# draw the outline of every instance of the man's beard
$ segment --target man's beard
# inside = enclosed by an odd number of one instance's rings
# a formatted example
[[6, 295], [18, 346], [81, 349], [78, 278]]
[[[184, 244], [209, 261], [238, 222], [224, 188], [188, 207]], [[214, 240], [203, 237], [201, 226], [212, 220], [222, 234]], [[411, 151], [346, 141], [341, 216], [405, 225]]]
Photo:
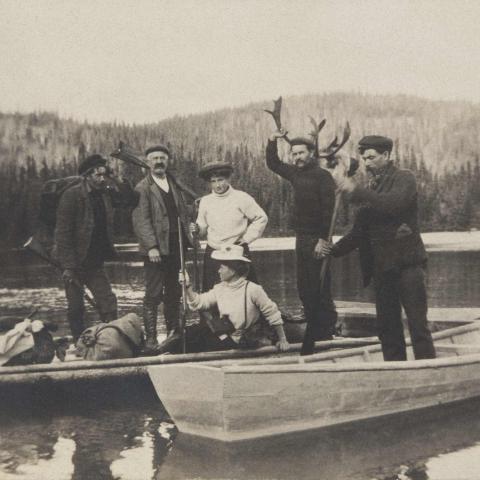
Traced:
[[297, 160], [295, 163], [295, 165], [299, 168], [304, 168], [308, 166], [311, 162], [311, 159], [307, 159], [305, 160]]

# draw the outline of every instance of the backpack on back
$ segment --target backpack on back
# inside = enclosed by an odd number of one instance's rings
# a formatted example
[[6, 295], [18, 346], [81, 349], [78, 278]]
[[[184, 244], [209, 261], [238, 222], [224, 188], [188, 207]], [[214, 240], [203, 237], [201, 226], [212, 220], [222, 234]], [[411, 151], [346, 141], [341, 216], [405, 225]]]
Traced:
[[67, 190], [75, 185], [79, 184], [82, 180], [82, 176], [71, 176], [69, 177], [54, 179], [46, 181], [43, 185], [40, 200], [38, 221], [45, 226], [53, 233], [56, 223], [56, 215], [62, 194]]
[[29, 248], [42, 256], [50, 257], [51, 255], [54, 243], [54, 235], [57, 217], [57, 212], [61, 197], [65, 191], [74, 186], [79, 184], [82, 180], [82, 176], [70, 176], [46, 181], [42, 187], [39, 204], [39, 210], [35, 234], [32, 238], [34, 239]]

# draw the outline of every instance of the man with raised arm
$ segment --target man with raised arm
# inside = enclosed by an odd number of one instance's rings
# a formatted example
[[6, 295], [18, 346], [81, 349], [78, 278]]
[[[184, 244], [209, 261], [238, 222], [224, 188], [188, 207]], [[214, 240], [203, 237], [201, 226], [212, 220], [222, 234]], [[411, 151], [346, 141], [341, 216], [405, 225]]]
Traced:
[[[310, 341], [331, 339], [334, 333], [337, 315], [330, 289], [330, 274], [327, 270], [323, 291], [320, 287], [320, 273], [322, 266], [321, 248], [326, 244], [335, 202], [335, 183], [330, 173], [320, 167], [314, 153], [315, 145], [308, 138], [298, 137], [290, 140], [292, 164], [283, 163], [278, 157], [277, 140], [285, 136], [285, 132], [280, 130], [273, 133], [269, 139], [266, 150], [266, 163], [268, 168], [291, 183], [294, 191], [294, 204], [289, 223], [296, 235], [297, 290], [304, 308], [308, 331], [304, 337]], [[304, 343], [302, 354], [312, 353], [313, 345]]]

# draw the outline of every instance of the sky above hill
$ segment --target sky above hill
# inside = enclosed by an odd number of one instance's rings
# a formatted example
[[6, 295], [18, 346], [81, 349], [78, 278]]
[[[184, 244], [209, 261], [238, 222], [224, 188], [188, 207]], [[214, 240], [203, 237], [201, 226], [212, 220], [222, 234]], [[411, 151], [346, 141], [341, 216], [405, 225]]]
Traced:
[[0, 111], [20, 111], [47, 110], [82, 120], [98, 121], [151, 122], [175, 115], [202, 112], [295, 94], [332, 92], [340, 90], [378, 94], [405, 93], [436, 99], [480, 101], [480, 2], [472, 0], [176, 0], [0, 0]]

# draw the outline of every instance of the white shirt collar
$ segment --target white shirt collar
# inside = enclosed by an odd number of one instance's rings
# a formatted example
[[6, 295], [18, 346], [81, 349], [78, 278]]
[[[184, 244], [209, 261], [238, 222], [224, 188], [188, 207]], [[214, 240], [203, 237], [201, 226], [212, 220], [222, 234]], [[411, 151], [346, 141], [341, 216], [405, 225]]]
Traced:
[[160, 178], [154, 175], [152, 175], [152, 177], [154, 181], [164, 192], [168, 193], [169, 191], [169, 185], [168, 180], [166, 176], [164, 178]]

